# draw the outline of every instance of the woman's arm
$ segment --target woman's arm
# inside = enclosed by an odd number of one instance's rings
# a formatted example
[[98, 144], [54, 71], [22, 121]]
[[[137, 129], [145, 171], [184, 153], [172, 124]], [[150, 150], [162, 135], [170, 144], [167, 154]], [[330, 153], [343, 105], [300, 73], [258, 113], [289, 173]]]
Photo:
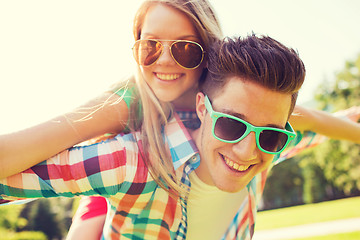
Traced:
[[40, 162], [53, 156], [59, 152], [86, 140], [108, 133], [117, 133], [123, 131], [128, 119], [128, 109], [127, 104], [123, 101], [119, 101], [119, 96], [110, 92], [106, 92], [83, 106], [73, 111], [33, 127], [17, 132], [0, 136], [0, 179], [18, 173], [35, 165]]
[[360, 119], [360, 107], [356, 106], [344, 111], [338, 112], [339, 113], [334, 115], [323, 111], [309, 109], [301, 106], [296, 106], [294, 111], [290, 118], [290, 121], [295, 130], [300, 131], [311, 131], [328, 137], [334, 139], [351, 141], [360, 144], [360, 124], [356, 122]]
[[328, 138], [351, 141], [356, 143], [360, 143], [360, 124], [356, 122], [360, 119], [360, 107], [355, 106], [351, 108], [332, 114], [327, 113], [323, 111], [313, 110], [300, 106], [296, 106], [289, 120], [296, 131], [300, 131], [294, 140], [291, 141], [287, 149], [274, 159], [274, 164], [277, 164], [298, 154], [305, 150], [316, 146], [322, 143]]
[[[107, 140], [103, 142], [85, 146], [71, 148], [60, 153], [43, 162], [32, 167], [22, 172], [0, 180], [0, 199], [7, 199], [7, 197], [26, 198], [46, 198], [62, 196], [69, 197], [84, 195], [92, 196], [102, 194], [106, 196], [114, 195], [128, 190], [126, 186], [133, 181], [133, 178], [127, 174], [127, 169], [133, 170], [140, 160], [136, 157], [138, 153], [137, 144], [129, 135], [125, 135], [127, 138], [119, 136]], [[121, 186], [126, 180], [125, 191]]]

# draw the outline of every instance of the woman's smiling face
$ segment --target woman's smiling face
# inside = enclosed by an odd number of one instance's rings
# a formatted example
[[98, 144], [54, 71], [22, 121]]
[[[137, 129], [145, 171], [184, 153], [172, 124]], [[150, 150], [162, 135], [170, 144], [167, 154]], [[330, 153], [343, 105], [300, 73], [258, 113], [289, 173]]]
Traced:
[[[169, 49], [170, 41], [161, 41], [164, 45], [164, 51], [157, 61], [152, 66], [140, 66], [141, 72], [145, 80], [152, 89], [159, 100], [166, 102], [180, 103], [190, 101], [195, 105], [195, 97], [199, 79], [204, 69], [205, 64], [203, 60], [200, 66], [194, 69], [185, 69], [178, 65], [172, 57]], [[163, 4], [157, 4], [150, 7], [147, 11], [141, 31], [140, 39], [178, 40], [187, 40], [202, 43], [193, 24], [185, 14], [178, 10]]]

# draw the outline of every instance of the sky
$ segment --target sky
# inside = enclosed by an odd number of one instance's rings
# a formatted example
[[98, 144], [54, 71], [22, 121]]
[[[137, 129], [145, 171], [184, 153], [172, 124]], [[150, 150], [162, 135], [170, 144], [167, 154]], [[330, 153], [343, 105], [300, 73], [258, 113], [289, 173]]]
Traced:
[[[0, 104], [1, 116], [0, 133], [7, 133], [31, 126], [73, 109], [100, 94], [113, 83], [133, 72], [135, 63], [130, 53], [133, 42], [132, 33], [132, 20], [140, 1], [129, 1], [109, 0], [105, 1], [83, 0], [64, 0], [60, 1], [40, 0], [15, 0], [13, 1], [0, 1]], [[297, 50], [305, 64], [307, 71], [307, 76], [298, 100], [298, 104], [304, 104], [312, 99], [315, 91], [324, 80], [334, 81], [335, 73], [342, 70], [346, 61], [354, 60], [360, 53], [360, 33], [358, 24], [360, 23], [360, 1], [354, 0], [304, 0], [300, 1], [284, 0], [255, 0], [251, 1], [235, 0], [211, 0], [226, 36], [244, 36], [252, 32], [271, 36], [284, 44]]]

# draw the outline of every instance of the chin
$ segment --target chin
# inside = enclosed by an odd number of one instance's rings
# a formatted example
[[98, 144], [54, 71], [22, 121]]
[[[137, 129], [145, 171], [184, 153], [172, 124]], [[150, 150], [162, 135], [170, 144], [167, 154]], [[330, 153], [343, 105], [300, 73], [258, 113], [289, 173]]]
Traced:
[[156, 94], [156, 97], [162, 102], [170, 102], [174, 101], [174, 97], [173, 96], [158, 94]]

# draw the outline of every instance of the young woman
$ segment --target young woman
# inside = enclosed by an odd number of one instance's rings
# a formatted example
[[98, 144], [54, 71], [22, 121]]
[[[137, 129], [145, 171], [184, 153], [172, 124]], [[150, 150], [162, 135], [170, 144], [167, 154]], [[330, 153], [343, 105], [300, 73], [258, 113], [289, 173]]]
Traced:
[[[135, 43], [133, 49], [135, 59], [140, 67], [137, 76], [138, 92], [142, 99], [143, 121], [143, 131], [147, 133], [148, 141], [156, 140], [149, 144], [149, 151], [151, 156], [161, 155], [158, 159], [165, 159], [166, 157], [160, 137], [161, 125], [165, 124], [169, 115], [167, 111], [162, 112], [160, 105], [170, 101], [175, 109], [182, 112], [187, 116], [194, 116], [195, 98], [199, 82], [204, 80], [206, 73], [206, 50], [213, 41], [221, 37], [221, 30], [217, 19], [212, 11], [210, 4], [205, 1], [147, 1], [139, 8], [134, 21], [134, 33]], [[82, 198], [78, 212], [74, 219], [73, 223], [67, 239], [92, 238], [97, 239], [101, 233], [107, 207], [103, 197]], [[168, 166], [158, 172], [152, 171], [156, 177], [162, 171], [164, 176], [171, 171], [172, 166]], [[131, 119], [139, 117], [136, 109]], [[88, 229], [91, 224], [91, 232], [83, 230]], [[145, 105], [156, 101], [154, 105]], [[161, 6], [155, 2], [162, 2]]]
[[[134, 22], [134, 36], [135, 42], [133, 50], [135, 59], [139, 65], [137, 75], [126, 82], [127, 83], [113, 89], [117, 94], [107, 93], [85, 106], [94, 109], [91, 117], [83, 121], [75, 121], [84, 117], [75, 111], [43, 124], [16, 134], [2, 136], [2, 144], [1, 159], [10, 160], [13, 164], [4, 166], [1, 177], [15, 173], [27, 168], [53, 155], [62, 150], [87, 139], [106, 133], [121, 132], [126, 127], [130, 129], [141, 129], [146, 137], [145, 148], [154, 159], [164, 159], [155, 163], [147, 162], [155, 179], [162, 178], [169, 187], [179, 192], [177, 184], [172, 181], [168, 173], [172, 173], [172, 166], [166, 161], [167, 155], [164, 150], [164, 145], [160, 135], [161, 128], [166, 122], [171, 109], [166, 103], [171, 103], [176, 110], [183, 110], [185, 118], [194, 118], [195, 98], [198, 83], [204, 80], [206, 73], [206, 51], [213, 41], [222, 37], [220, 26], [216, 16], [208, 0], [190, 1], [145, 1], [138, 10]], [[89, 203], [91, 216], [106, 212], [106, 206], [101, 199], [101, 204], [95, 204], [99, 199], [83, 199]], [[104, 206], [99, 213], [90, 206]], [[92, 108], [104, 102], [101, 108]], [[22, 153], [17, 153], [17, 149], [23, 149]], [[12, 148], [16, 141], [16, 148]]]
[[[145, 1], [136, 15], [134, 23], [134, 34], [135, 42], [133, 50], [135, 59], [139, 65], [137, 74], [110, 93], [106, 93], [86, 106], [95, 109], [88, 120], [81, 121], [76, 120], [86, 117], [75, 111], [43, 124], [16, 134], [1, 136], [0, 164], [5, 166], [0, 167], [1, 178], [23, 170], [61, 151], [82, 141], [107, 133], [122, 132], [125, 128], [132, 129], [141, 129], [145, 137], [145, 149], [153, 159], [161, 159], [165, 161], [147, 162], [155, 179], [163, 179], [167, 185], [176, 192], [180, 190], [176, 182], [172, 181], [173, 177], [168, 174], [172, 172], [172, 166], [164, 149], [164, 145], [159, 133], [170, 115], [171, 107], [166, 103], [171, 103], [175, 110], [186, 110], [185, 116], [194, 116], [195, 96], [198, 83], [204, 80], [206, 73], [206, 51], [213, 41], [222, 37], [220, 26], [215, 14], [208, 1]], [[320, 112], [313, 112], [302, 108], [298, 108], [299, 115], [294, 117], [293, 124], [297, 130], [316, 129], [321, 133], [327, 134], [328, 128], [324, 126], [324, 133], [312, 124], [319, 120], [317, 116], [329, 117]], [[106, 210], [105, 202], [101, 198], [99, 204], [88, 205], [91, 211], [89, 222], [94, 220], [97, 215], [101, 221]], [[69, 236], [79, 239], [73, 230], [78, 228], [72, 228]], [[88, 230], [93, 228], [86, 227], [87, 231], [79, 231], [83, 233], [92, 233]], [[87, 219], [86, 214], [80, 215], [79, 219]], [[91, 203], [99, 199], [85, 200]], [[24, 149], [20, 154], [17, 149]], [[95, 226], [102, 226], [97, 222]], [[90, 206], [100, 206], [95, 208]], [[161, 181], [157, 182], [162, 185]]]

